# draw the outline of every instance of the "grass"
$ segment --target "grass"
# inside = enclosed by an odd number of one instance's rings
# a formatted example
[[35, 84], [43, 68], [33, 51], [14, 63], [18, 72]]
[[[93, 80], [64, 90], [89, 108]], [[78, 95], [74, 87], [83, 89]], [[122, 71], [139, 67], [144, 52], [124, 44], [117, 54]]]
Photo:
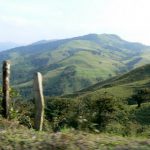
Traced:
[[[1, 140], [2, 144], [1, 148], [8, 149], [6, 148], [21, 149], [56, 149], [67, 150], [65, 149], [72, 150], [77, 149], [82, 150], [87, 149], [91, 150], [98, 149], [127, 149], [135, 149], [139, 150], [141, 149], [145, 150], [150, 148], [150, 141], [147, 139], [136, 138], [138, 139], [132, 138], [124, 138], [119, 136], [101, 135], [96, 135], [84, 133], [76, 133], [72, 132], [65, 134], [67, 133], [35, 133], [35, 131], [29, 131], [25, 133], [21, 130], [17, 130], [19, 131], [7, 131], [7, 135], [3, 132], [1, 135]], [[5, 136], [6, 140], [2, 140]], [[8, 143], [4, 146], [4, 142]]]
[[95, 134], [84, 132], [78, 131], [71, 129], [65, 129], [60, 132], [55, 133], [51, 132], [39, 132], [35, 131], [32, 129], [28, 129], [24, 127], [19, 125], [14, 121], [7, 121], [3, 119], [0, 119], [0, 125], [5, 123], [8, 127], [0, 127], [0, 149], [15, 149], [34, 149], [43, 149], [64, 150], [99, 150], [97, 149], [103, 150], [110, 149], [115, 150], [122, 149], [146, 150], [150, 150], [150, 140], [149, 138], [139, 137], [123, 137], [118, 135], [114, 135], [105, 133]]
[[143, 103], [140, 109], [134, 109], [138, 106], [134, 105], [131, 107], [131, 112], [134, 112], [134, 119], [142, 125], [146, 125], [150, 126], [150, 103]]
[[103, 88], [100, 90], [99, 91], [100, 93], [104, 93], [105, 92], [109, 93], [114, 96], [118, 98], [126, 98], [130, 97], [133, 93], [133, 89], [129, 87], [129, 88], [122, 86], [116, 86], [108, 88]]
[[96, 91], [97, 92], [100, 94], [106, 92], [116, 97], [116, 98], [127, 99], [131, 97], [137, 89], [148, 88], [150, 87], [150, 71], [150, 66], [149, 64], [135, 69], [127, 73], [120, 76], [117, 76], [104, 81], [99, 82], [94, 85], [84, 89], [76, 93], [79, 97], [79, 95], [83, 95], [88, 93], [92, 93], [93, 91], [93, 95]]

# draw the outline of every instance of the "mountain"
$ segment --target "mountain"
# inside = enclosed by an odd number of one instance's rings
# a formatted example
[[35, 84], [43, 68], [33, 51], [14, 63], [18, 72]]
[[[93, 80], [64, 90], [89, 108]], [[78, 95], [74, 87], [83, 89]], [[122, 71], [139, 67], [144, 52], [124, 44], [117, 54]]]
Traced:
[[35, 45], [44, 44], [54, 41], [58, 41], [56, 40], [42, 40], [35, 42], [30, 45]]
[[14, 48], [20, 45], [17, 44], [12, 42], [0, 42], [0, 51], [1, 51], [9, 49]]
[[97, 83], [96, 84], [89, 87], [76, 93], [75, 95], [84, 95], [84, 94], [97, 92], [101, 93], [106, 92], [110, 93], [115, 96], [121, 98], [127, 98], [131, 97], [133, 93], [137, 90], [145, 88], [150, 88], [150, 64], [149, 64], [142, 66], [132, 70], [132, 71], [129, 72], [119, 76], [114, 77], [104, 81]]
[[135, 68], [142, 65], [150, 63], [150, 47], [139, 43], [134, 43], [123, 40], [116, 35], [108, 34], [88, 34], [90, 35], [81, 36], [73, 38], [40, 42], [26, 46], [19, 47], [6, 51], [0, 53], [0, 64], [2, 64], [2, 61], [8, 59], [12, 62], [11, 73], [11, 85], [20, 90], [27, 94], [25, 95], [31, 94], [33, 74], [38, 71], [42, 73], [44, 77], [44, 81], [45, 95], [59, 95], [72, 93], [78, 91], [91, 85], [104, 80], [126, 72]]

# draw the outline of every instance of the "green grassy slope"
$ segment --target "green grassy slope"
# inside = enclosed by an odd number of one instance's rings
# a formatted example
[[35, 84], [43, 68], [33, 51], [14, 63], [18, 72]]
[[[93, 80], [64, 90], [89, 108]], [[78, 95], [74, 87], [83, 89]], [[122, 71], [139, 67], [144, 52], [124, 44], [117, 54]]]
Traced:
[[150, 47], [137, 43], [131, 43], [123, 40], [115, 35], [103, 34], [99, 35], [95, 34], [90, 34], [88, 35], [68, 39], [51, 41], [42, 43], [41, 42], [34, 44], [30, 45], [9, 50], [10, 51], [2, 52], [0, 54], [0, 65], [3, 60], [10, 59], [12, 63], [11, 74], [11, 83], [15, 88], [30, 92], [32, 90], [28, 89], [33, 86], [32, 85], [33, 74], [39, 70], [44, 76], [45, 94], [48, 95], [57, 95], [68, 94], [80, 90], [98, 82], [107, 79], [116, 75], [121, 74], [144, 64], [150, 63]]
[[83, 94], [91, 92], [98, 92], [102, 93], [106, 92], [110, 93], [115, 96], [118, 97], [123, 98], [127, 98], [131, 96], [134, 92], [135, 91], [138, 89], [146, 88], [150, 88], [150, 64], [148, 64], [141, 67], [139, 67], [123, 75], [117, 76], [104, 81], [98, 83], [85, 89], [84, 89], [77, 93], [77, 95]]

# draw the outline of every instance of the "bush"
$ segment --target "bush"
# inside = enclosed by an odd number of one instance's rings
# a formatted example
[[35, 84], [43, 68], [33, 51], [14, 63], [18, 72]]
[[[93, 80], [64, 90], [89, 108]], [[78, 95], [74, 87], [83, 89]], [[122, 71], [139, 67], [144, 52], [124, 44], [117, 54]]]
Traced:
[[94, 131], [98, 132], [100, 130], [104, 130], [107, 124], [118, 117], [120, 117], [117, 112], [124, 108], [122, 103], [121, 103], [112, 96], [105, 93], [104, 95], [99, 95], [99, 93], [95, 93], [93, 94], [89, 94], [82, 97], [73, 99], [66, 98], [60, 99], [62, 98], [57, 98], [49, 99], [47, 102], [46, 114], [46, 118], [50, 121], [53, 127], [54, 131], [58, 131], [59, 130], [65, 126], [70, 127], [72, 127], [76, 129]]
[[[30, 118], [33, 118], [33, 106], [32, 101], [26, 101], [22, 100], [22, 99], [18, 92], [12, 88], [10, 90], [10, 104], [9, 119], [11, 119], [18, 120], [20, 124], [22, 124], [28, 127], [29, 128], [31, 128], [33, 123], [32, 119]], [[4, 113], [3, 112], [2, 103], [2, 88], [0, 88], [0, 114]]]
[[75, 101], [68, 99], [62, 98], [64, 99], [58, 98], [53, 98], [55, 99], [50, 99], [48, 100], [46, 110], [45, 109], [46, 115], [46, 119], [47, 119], [51, 122], [53, 130], [56, 131], [61, 130], [59, 129], [65, 126], [65, 125], [69, 126], [73, 125], [72, 126], [76, 128], [77, 125], [76, 124], [75, 117], [76, 119], [75, 114], [76, 111], [74, 109], [76, 106]]

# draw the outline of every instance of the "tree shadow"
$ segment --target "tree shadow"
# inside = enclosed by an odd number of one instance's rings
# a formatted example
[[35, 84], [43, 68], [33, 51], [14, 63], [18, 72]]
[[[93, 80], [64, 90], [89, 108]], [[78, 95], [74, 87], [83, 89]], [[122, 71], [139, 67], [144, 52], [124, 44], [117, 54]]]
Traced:
[[141, 107], [136, 109], [135, 112], [135, 120], [141, 124], [142, 125], [150, 125], [150, 105], [144, 106], [146, 105], [142, 106]]

